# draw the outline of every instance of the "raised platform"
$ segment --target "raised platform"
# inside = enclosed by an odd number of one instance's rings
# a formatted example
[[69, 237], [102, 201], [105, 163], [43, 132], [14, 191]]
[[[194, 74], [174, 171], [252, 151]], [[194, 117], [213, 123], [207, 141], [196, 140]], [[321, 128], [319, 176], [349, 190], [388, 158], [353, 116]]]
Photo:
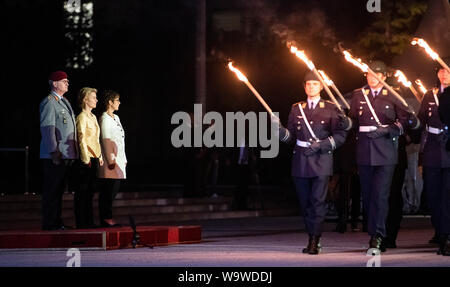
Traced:
[[[76, 229], [72, 230], [56, 231], [25, 230], [5, 231], [0, 232], [0, 249], [47, 249], [45, 250], [59, 249], [78, 248], [84, 250], [88, 249], [107, 250], [125, 248], [132, 248], [133, 230], [129, 227], [121, 227], [119, 228]], [[137, 226], [137, 231], [140, 235], [139, 244], [135, 247], [156, 246], [185, 243], [195, 243], [201, 241], [201, 226]]]

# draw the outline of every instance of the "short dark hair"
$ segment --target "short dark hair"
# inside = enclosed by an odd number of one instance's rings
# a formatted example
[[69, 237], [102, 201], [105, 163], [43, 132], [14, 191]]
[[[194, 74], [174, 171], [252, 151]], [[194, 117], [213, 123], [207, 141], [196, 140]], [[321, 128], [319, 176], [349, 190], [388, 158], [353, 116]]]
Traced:
[[103, 111], [107, 111], [109, 103], [109, 101], [113, 101], [116, 99], [120, 98], [120, 96], [118, 92], [111, 90], [105, 90], [102, 94], [102, 99]]

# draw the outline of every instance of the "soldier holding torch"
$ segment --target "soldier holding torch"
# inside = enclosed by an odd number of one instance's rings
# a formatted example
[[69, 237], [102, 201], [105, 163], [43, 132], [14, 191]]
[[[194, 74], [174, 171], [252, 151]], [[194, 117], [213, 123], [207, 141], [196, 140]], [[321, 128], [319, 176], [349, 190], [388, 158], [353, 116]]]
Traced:
[[325, 202], [328, 189], [328, 181], [333, 172], [333, 151], [344, 142], [347, 134], [347, 123], [343, 114], [334, 103], [321, 99], [321, 93], [323, 86], [316, 73], [309, 71], [305, 74], [303, 83], [308, 100], [294, 104], [290, 112], [287, 129], [280, 125], [280, 140], [286, 143], [295, 143], [292, 159], [292, 175], [307, 231], [309, 235], [309, 239], [307, 247], [303, 249], [303, 253], [318, 254], [321, 250], [320, 240], [322, 231], [322, 226], [327, 210]]

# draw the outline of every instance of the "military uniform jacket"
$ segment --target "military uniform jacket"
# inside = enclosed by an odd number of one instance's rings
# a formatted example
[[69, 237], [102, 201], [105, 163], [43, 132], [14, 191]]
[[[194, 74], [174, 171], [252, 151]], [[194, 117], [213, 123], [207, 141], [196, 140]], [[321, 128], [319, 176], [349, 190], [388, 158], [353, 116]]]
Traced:
[[[382, 166], [383, 165], [395, 165], [398, 161], [398, 137], [403, 133], [403, 129], [406, 125], [409, 113], [401, 102], [385, 88], [381, 89], [379, 94], [374, 98], [369, 86], [367, 85], [361, 89], [357, 89], [353, 93], [349, 115], [352, 119], [357, 133], [356, 138], [356, 157], [358, 165]], [[367, 104], [363, 94], [362, 89], [370, 91], [367, 96], [378, 118], [382, 125], [388, 125], [389, 135], [376, 138], [371, 138], [367, 136], [368, 132], [361, 132], [359, 127], [366, 126], [378, 126]]]
[[[445, 147], [448, 136], [443, 132], [439, 134], [435, 134], [428, 132], [424, 132], [421, 140], [421, 144], [423, 148], [423, 166], [446, 168], [450, 167], [450, 153]], [[445, 125], [440, 119], [438, 111], [438, 106], [433, 95], [433, 93], [430, 89], [424, 96], [418, 116], [422, 124], [422, 129], [429, 127], [435, 128], [439, 130], [445, 131]], [[441, 93], [439, 92], [437, 95], [439, 101]]]
[[[336, 147], [340, 146], [345, 140], [347, 133], [340, 125], [339, 111], [335, 104], [321, 99], [313, 110], [309, 109], [306, 102], [300, 102], [293, 105], [289, 115], [288, 124], [287, 128], [290, 134], [290, 140], [295, 142], [298, 140], [312, 143], [313, 139], [305, 123], [305, 119], [302, 116], [298, 104], [302, 105], [306, 117], [309, 122], [312, 129], [319, 140], [329, 141], [328, 137], [332, 136], [334, 140]], [[327, 176], [333, 174], [333, 152], [331, 151], [324, 153], [318, 152], [309, 156], [304, 155], [304, 151], [308, 148], [295, 145], [292, 160], [292, 168], [291, 175], [295, 177], [306, 177]]]
[[75, 116], [69, 102], [65, 99], [66, 103], [65, 103], [56, 96], [52, 94], [50, 94], [40, 102], [40, 127], [42, 139], [40, 145], [40, 158], [49, 159], [51, 158], [51, 153], [59, 150], [62, 154], [63, 159], [78, 159], [78, 148]]

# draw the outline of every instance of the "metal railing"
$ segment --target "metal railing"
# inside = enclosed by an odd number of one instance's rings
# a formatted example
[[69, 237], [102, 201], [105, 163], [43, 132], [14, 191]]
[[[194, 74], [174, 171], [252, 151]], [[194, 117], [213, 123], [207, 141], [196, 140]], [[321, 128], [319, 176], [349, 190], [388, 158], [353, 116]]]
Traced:
[[24, 160], [25, 160], [24, 170], [25, 180], [24, 186], [25, 190], [25, 194], [29, 194], [29, 146], [24, 147], [26, 148], [0, 148], [0, 152], [24, 152], [25, 154]]

